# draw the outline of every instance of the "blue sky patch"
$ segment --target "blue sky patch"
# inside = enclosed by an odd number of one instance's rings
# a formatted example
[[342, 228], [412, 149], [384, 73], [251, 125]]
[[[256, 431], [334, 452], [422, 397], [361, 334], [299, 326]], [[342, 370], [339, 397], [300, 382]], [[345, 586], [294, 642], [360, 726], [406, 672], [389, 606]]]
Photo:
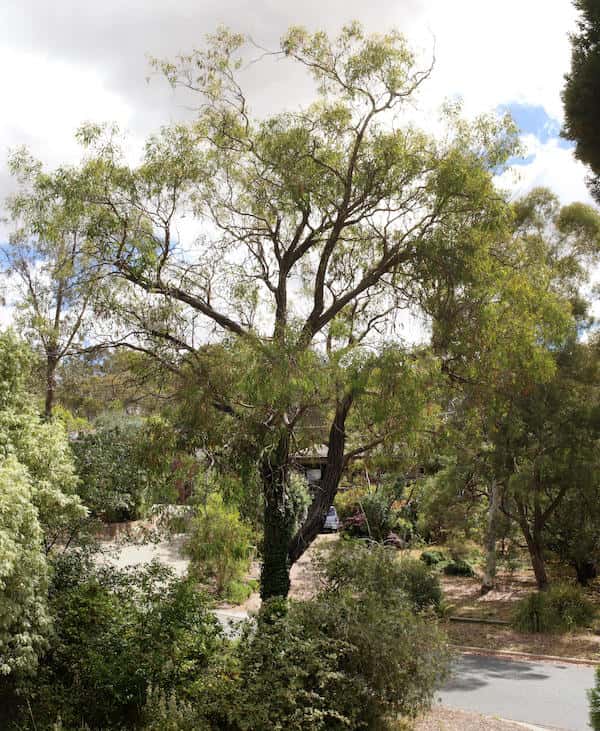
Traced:
[[[529, 105], [515, 102], [497, 107], [500, 113], [510, 113], [522, 134], [530, 134], [534, 136], [543, 144], [554, 140], [561, 149], [572, 149], [575, 144], [560, 137], [561, 126], [559, 121], [548, 114], [543, 106]], [[535, 159], [535, 155], [530, 155], [524, 158], [514, 158], [508, 163], [512, 165], [528, 165]]]

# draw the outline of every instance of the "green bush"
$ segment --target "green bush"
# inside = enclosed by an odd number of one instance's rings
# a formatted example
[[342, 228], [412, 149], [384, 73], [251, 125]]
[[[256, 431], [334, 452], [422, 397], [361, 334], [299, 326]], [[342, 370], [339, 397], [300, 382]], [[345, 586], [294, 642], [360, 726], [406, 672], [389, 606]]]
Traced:
[[450, 561], [444, 565], [443, 570], [444, 574], [451, 576], [474, 577], [475, 573], [473, 568], [467, 561], [458, 559]]
[[564, 584], [559, 584], [550, 587], [547, 591], [532, 593], [520, 601], [517, 606], [513, 618], [513, 626], [519, 631], [536, 633], [569, 631], [577, 627], [585, 626], [591, 622], [595, 613], [593, 605], [585, 596], [580, 587]]
[[303, 602], [270, 601], [265, 603], [255, 625], [247, 624], [238, 643], [223, 660], [193, 686], [182, 690], [177, 698], [166, 695], [151, 698], [146, 731], [206, 729], [296, 731], [339, 731], [359, 728], [378, 730], [397, 728], [397, 717], [413, 718], [429, 707], [435, 690], [446, 676], [448, 655], [446, 643], [435, 622], [417, 614], [395, 583], [386, 579], [390, 574], [390, 561], [384, 549], [352, 554], [354, 561], [367, 566], [355, 566], [355, 578], [373, 573], [382, 579], [368, 586], [360, 585], [359, 601], [355, 585], [349, 581], [332, 583], [313, 599]]
[[549, 603], [553, 610], [560, 620], [559, 626], [569, 631], [574, 628], [588, 626], [594, 618], [595, 614], [595, 610], [594, 606], [586, 596], [581, 587], [575, 585], [560, 583], [561, 584], [552, 585], [547, 592]]
[[228, 587], [234, 582], [242, 580], [249, 571], [251, 559], [252, 542], [252, 530], [241, 521], [238, 511], [233, 507], [226, 505], [220, 495], [213, 493], [207, 497], [205, 504], [197, 507], [196, 515], [191, 522], [185, 549], [191, 560], [190, 572], [199, 579], [215, 579], [216, 591], [219, 596], [224, 596]]
[[77, 471], [81, 479], [79, 493], [82, 499], [93, 515], [107, 522], [131, 520], [141, 517], [148, 502], [147, 495], [150, 488], [150, 475], [148, 469], [140, 463], [138, 452], [141, 439], [141, 425], [132, 423], [102, 428], [81, 437], [72, 444], [76, 460]]
[[556, 629], [556, 617], [552, 611], [546, 595], [538, 592], [529, 595], [520, 601], [515, 610], [513, 618], [513, 624], [514, 628], [521, 632], [536, 633], [550, 632]]
[[419, 561], [415, 559], [403, 558], [398, 561], [399, 569], [399, 584], [416, 611], [420, 611], [429, 608], [437, 610], [441, 607], [443, 597], [442, 591], [438, 577]]
[[421, 553], [420, 560], [427, 566], [436, 566], [446, 561], [447, 561], [447, 557], [442, 551], [434, 550], [426, 550]]
[[161, 689], [166, 693], [193, 681], [204, 672], [212, 657], [221, 653], [224, 642], [220, 625], [210, 610], [207, 600], [190, 581], [177, 580], [166, 568], [153, 564], [137, 572], [95, 568], [91, 562], [80, 556], [68, 556], [58, 561], [50, 594], [50, 605], [55, 631], [47, 653], [41, 660], [38, 672], [23, 693], [31, 707], [23, 708], [24, 718], [33, 718], [38, 729], [48, 729], [60, 716], [65, 728], [78, 729], [85, 724], [92, 729], [135, 727], [145, 704], [148, 685]]
[[597, 668], [595, 674], [595, 684], [594, 688], [588, 691], [588, 694], [590, 702], [590, 723], [594, 731], [600, 731], [600, 668]]
[[320, 573], [326, 586], [336, 590], [348, 589], [357, 596], [367, 592], [379, 595], [382, 602], [391, 597], [395, 600], [399, 595], [409, 602], [415, 611], [438, 608], [442, 600], [442, 593], [438, 577], [416, 559], [404, 558], [398, 559], [395, 550], [376, 545], [357, 541], [344, 541], [336, 544], [327, 554], [323, 554], [318, 563]]

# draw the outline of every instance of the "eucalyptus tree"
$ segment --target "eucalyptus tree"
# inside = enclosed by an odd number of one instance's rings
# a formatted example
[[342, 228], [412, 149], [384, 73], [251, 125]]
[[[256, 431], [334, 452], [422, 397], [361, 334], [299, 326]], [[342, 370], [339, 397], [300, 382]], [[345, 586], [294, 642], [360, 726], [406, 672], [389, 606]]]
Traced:
[[[495, 522], [501, 510], [516, 525], [524, 536], [539, 587], [548, 584], [544, 555], [549, 540], [560, 543], [555, 526], [565, 505], [584, 504], [592, 494], [598, 434], [595, 424], [598, 401], [598, 381], [590, 364], [591, 350], [577, 338], [587, 322], [586, 288], [591, 267], [600, 253], [600, 215], [593, 207], [577, 203], [561, 206], [556, 196], [546, 189], [536, 189], [513, 203], [513, 229], [508, 246], [497, 252], [516, 274], [498, 282], [495, 289], [447, 292], [443, 299], [443, 316], [437, 317], [433, 341], [451, 381], [457, 384], [451, 422], [457, 427], [459, 449], [453, 449], [460, 470], [488, 500], [487, 552], [488, 560], [483, 590], [493, 586], [495, 558]], [[453, 322], [448, 313], [456, 313], [461, 322]], [[440, 305], [437, 294], [433, 309]]]
[[[428, 366], [407, 354], [399, 336], [399, 311], [412, 307], [440, 315], [445, 294], [487, 287], [513, 272], [495, 252], [509, 230], [510, 213], [492, 178], [515, 150], [514, 126], [509, 119], [481, 118], [468, 125], [453, 108], [445, 111], [445, 133], [437, 140], [408, 122], [408, 109], [430, 70], [419, 71], [403, 37], [394, 32], [369, 37], [354, 23], [334, 38], [292, 27], [283, 39], [277, 56], [307, 71], [316, 81], [316, 100], [306, 107], [258, 118], [252, 115], [240, 81], [245, 37], [222, 30], [208, 39], [206, 47], [170, 62], [154, 62], [174, 87], [184, 86], [201, 100], [195, 121], [168, 128], [149, 140], [140, 166], [127, 166], [114, 143], [107, 144], [101, 128], [90, 125], [80, 133], [90, 152], [84, 173], [90, 219], [88, 234], [96, 243], [99, 258], [130, 286], [131, 301], [121, 300], [123, 316], [132, 324], [136, 348], [156, 352], [170, 368], [194, 367], [214, 407], [231, 416], [231, 429], [249, 431], [262, 478], [265, 512], [263, 597], [288, 593], [289, 568], [316, 536], [349, 459], [398, 439], [427, 403]], [[286, 487], [293, 446], [304, 438], [303, 417], [317, 407], [327, 420], [328, 456], [323, 478], [304, 525], [293, 536], [286, 506]], [[217, 355], [224, 368], [238, 363], [229, 374], [210, 369], [207, 357], [224, 338], [228, 347]], [[199, 236], [187, 242], [176, 233], [183, 217], [196, 223]], [[348, 443], [347, 432], [352, 419], [363, 439]]]
[[45, 361], [45, 418], [51, 418], [55, 399], [57, 371], [62, 361], [79, 352], [89, 328], [92, 308], [99, 300], [101, 273], [91, 260], [85, 234], [84, 203], [78, 191], [79, 170], [64, 167], [48, 174], [23, 148], [11, 153], [9, 167], [18, 184], [18, 191], [7, 202], [13, 228], [5, 254], [9, 272], [14, 274], [19, 285], [16, 322], [20, 330]]

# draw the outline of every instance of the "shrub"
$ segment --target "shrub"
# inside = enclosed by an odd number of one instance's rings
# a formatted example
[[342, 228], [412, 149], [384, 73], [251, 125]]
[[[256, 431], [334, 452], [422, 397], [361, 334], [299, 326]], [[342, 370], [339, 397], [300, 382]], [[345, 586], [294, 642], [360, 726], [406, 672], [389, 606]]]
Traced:
[[[393, 554], [379, 547], [365, 550], [351, 546], [339, 553], [337, 566], [346, 561], [333, 581], [315, 598], [302, 602], [271, 600], [264, 603], [255, 625], [247, 624], [238, 643], [192, 687], [182, 690], [177, 697], [151, 695], [146, 731], [162, 729], [185, 731], [221, 728], [230, 731], [250, 731], [254, 729], [336, 731], [361, 728], [379, 730], [397, 728], [397, 716], [412, 718], [429, 707], [435, 690], [445, 677], [448, 661], [447, 645], [435, 622], [415, 614], [405, 595], [390, 578]], [[361, 581], [361, 576], [379, 577], [366, 586]], [[348, 578], [350, 562], [354, 563], [353, 579]]]
[[378, 545], [369, 545], [359, 542], [338, 542], [328, 553], [323, 555], [319, 562], [319, 570], [326, 586], [335, 590], [348, 589], [356, 595], [368, 592], [379, 595], [384, 603], [387, 598], [402, 595], [417, 612], [426, 609], [436, 609], [441, 605], [442, 593], [438, 578], [427, 567], [417, 560], [408, 558], [398, 559], [395, 551]]
[[[343, 530], [353, 537], [367, 537], [382, 543], [388, 535], [397, 525], [399, 516], [397, 511], [393, 508], [394, 498], [387, 489], [381, 487], [372, 492], [362, 493], [355, 491], [344, 507], [342, 516], [347, 515], [343, 520]], [[352, 512], [347, 511], [352, 505]]]
[[520, 601], [517, 606], [513, 618], [513, 624], [514, 628], [521, 632], [540, 633], [552, 631], [556, 628], [556, 616], [553, 614], [546, 595], [538, 592], [529, 595]]
[[444, 643], [435, 626], [414, 615], [409, 606], [397, 596], [381, 598], [377, 593], [365, 592], [358, 603], [352, 592], [345, 589], [325, 592], [311, 601], [290, 604], [287, 614], [279, 617], [276, 613], [260, 623], [256, 634], [249, 634], [240, 647], [241, 680], [239, 709], [243, 714], [239, 728], [307, 729], [387, 728], [390, 717], [399, 714], [412, 717], [429, 705], [436, 687], [443, 677], [446, 655]]
[[79, 494], [94, 516], [108, 522], [131, 520], [141, 517], [148, 500], [147, 495], [150, 488], [150, 474], [144, 465], [140, 464], [138, 453], [141, 436], [141, 425], [133, 423], [98, 428], [95, 432], [84, 435], [73, 443], [73, 450], [76, 458], [77, 470], [81, 480]]
[[588, 691], [588, 694], [590, 702], [590, 723], [594, 731], [600, 731], [600, 668], [597, 668], [595, 674], [595, 684], [594, 688]]
[[242, 580], [250, 569], [252, 530], [242, 522], [236, 509], [225, 504], [220, 495], [213, 493], [207, 497], [205, 505], [198, 505], [196, 517], [192, 520], [185, 549], [192, 562], [190, 568], [192, 574], [202, 579], [211, 578], [215, 580], [217, 594], [221, 596], [225, 594], [227, 587], [233, 582]]
[[595, 608], [579, 586], [562, 583], [551, 586], [547, 593], [550, 605], [555, 613], [560, 618], [559, 627], [566, 629], [568, 631], [574, 628], [589, 625], [592, 621], [595, 615]]
[[434, 574], [422, 563], [415, 559], [403, 558], [399, 561], [399, 571], [400, 585], [417, 612], [429, 608], [438, 610], [441, 606], [443, 597], [438, 577]]
[[360, 513], [360, 503], [367, 493], [367, 487], [359, 486], [361, 487], [353, 487], [347, 490], [338, 492], [335, 498], [335, 505], [340, 521], [344, 521], [352, 516]]
[[465, 560], [458, 559], [458, 560], [449, 561], [443, 568], [443, 572], [447, 575], [453, 576], [474, 577], [475, 573], [471, 565]]
[[446, 561], [447, 561], [447, 557], [442, 551], [434, 550], [426, 550], [421, 553], [420, 560], [427, 566], [436, 566]]
[[513, 618], [513, 625], [518, 631], [535, 633], [568, 631], [576, 627], [587, 625], [593, 619], [595, 612], [593, 605], [585, 596], [579, 587], [563, 584], [559, 584], [549, 588], [546, 592], [538, 592], [530, 594], [518, 603]]
[[37, 728], [48, 728], [60, 717], [66, 728], [79, 728], [86, 725], [93, 729], [132, 727], [137, 723], [145, 703], [149, 684], [168, 693], [201, 675], [213, 655], [220, 653], [223, 643], [221, 627], [209, 608], [207, 600], [190, 582], [177, 579], [164, 567], [151, 565], [138, 572], [94, 568], [85, 558], [67, 558], [57, 568], [50, 594], [50, 604], [55, 631], [49, 650], [40, 663], [39, 671], [26, 693]]

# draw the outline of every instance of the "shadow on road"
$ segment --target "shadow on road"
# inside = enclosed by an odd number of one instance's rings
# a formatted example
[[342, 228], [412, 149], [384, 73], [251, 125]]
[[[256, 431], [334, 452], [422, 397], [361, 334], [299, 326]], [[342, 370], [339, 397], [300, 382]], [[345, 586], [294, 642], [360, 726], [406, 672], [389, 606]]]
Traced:
[[490, 683], [495, 679], [506, 679], [522, 681], [533, 680], [544, 680], [551, 676], [538, 671], [540, 666], [534, 666], [524, 661], [514, 661], [485, 656], [473, 655], [462, 655], [453, 665], [451, 678], [444, 686], [445, 691], [459, 690], [463, 691], [476, 690]]

